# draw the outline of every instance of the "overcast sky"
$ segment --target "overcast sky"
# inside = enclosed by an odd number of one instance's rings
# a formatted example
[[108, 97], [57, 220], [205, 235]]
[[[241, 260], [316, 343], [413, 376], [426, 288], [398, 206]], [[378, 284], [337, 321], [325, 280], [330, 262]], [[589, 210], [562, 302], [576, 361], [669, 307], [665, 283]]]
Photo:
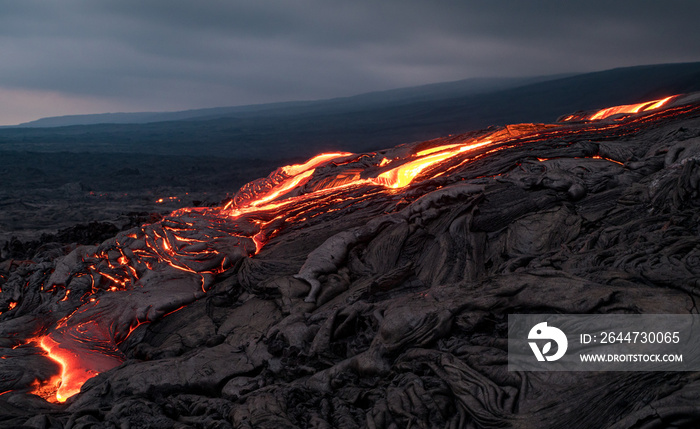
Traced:
[[351, 95], [364, 92], [474, 77], [520, 76], [593, 71], [640, 64], [700, 61], [699, 1], [695, 0], [675, 1], [593, 1], [339, 0], [0, 0], [0, 124], [14, 124], [47, 116], [124, 111], [165, 111]]

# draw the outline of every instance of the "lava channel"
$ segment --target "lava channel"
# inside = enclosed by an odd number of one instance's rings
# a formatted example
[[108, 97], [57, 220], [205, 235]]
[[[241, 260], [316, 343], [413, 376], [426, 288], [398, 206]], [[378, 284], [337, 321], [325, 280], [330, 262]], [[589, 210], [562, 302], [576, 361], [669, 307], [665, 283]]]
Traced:
[[152, 322], [183, 307], [204, 296], [217, 275], [229, 269], [239, 261], [258, 254], [270, 240], [292, 226], [301, 225], [318, 216], [382, 195], [398, 207], [404, 191], [415, 185], [444, 175], [476, 158], [487, 156], [505, 148], [540, 140], [615, 126], [595, 123], [616, 114], [645, 114], [671, 104], [678, 96], [573, 115], [556, 124], [520, 124], [482, 133], [476, 137], [455, 137], [402, 146], [382, 152], [359, 155], [343, 152], [321, 154], [304, 163], [279, 168], [265, 178], [256, 180], [242, 187], [228, 203], [216, 208], [187, 208], [176, 210], [158, 222], [125, 231], [98, 246], [82, 246], [59, 261], [47, 285], [47, 292], [65, 288], [65, 294], [54, 302], [59, 320], [36, 340], [49, 356], [61, 366], [61, 375], [56, 400], [64, 401], [79, 392], [86, 380], [121, 364], [126, 359], [118, 346], [141, 324]]

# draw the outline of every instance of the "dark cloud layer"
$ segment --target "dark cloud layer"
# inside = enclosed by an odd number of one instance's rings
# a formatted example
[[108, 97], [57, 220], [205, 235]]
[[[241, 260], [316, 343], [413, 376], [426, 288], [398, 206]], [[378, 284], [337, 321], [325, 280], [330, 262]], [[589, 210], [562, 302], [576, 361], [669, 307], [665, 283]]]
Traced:
[[[700, 6], [697, 1], [530, 1], [398, 0], [335, 2], [324, 0], [211, 0], [200, 2], [185, 0], [64, 0], [60, 2], [0, 0], [0, 95], [12, 94], [29, 111], [46, 93], [63, 102], [65, 114], [84, 109], [172, 110], [176, 109], [348, 95], [365, 91], [482, 76], [511, 76], [590, 71], [629, 65], [700, 60], [700, 38], [696, 29]], [[8, 106], [0, 107], [0, 123], [8, 123]], [[44, 103], [35, 118], [48, 107]], [[54, 106], [58, 115], [62, 106]]]

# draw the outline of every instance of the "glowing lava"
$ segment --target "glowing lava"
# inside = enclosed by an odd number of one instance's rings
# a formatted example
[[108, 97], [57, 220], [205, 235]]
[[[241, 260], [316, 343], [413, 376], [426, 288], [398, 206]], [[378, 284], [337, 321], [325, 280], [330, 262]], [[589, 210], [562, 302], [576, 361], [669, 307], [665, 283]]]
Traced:
[[[65, 334], [56, 335], [58, 331], [54, 331], [54, 335], [48, 335], [41, 338], [39, 343], [50, 358], [59, 364], [61, 368], [60, 383], [56, 391], [56, 398], [58, 402], [64, 402], [69, 398], [79, 392], [84, 382], [103, 371], [108, 370], [124, 362], [123, 355], [113, 346], [109, 344], [101, 344], [105, 341], [100, 338], [90, 338], [88, 328], [83, 327], [80, 332], [89, 335], [85, 338], [79, 338], [78, 344], [83, 347], [75, 347], [76, 341], [66, 341]], [[48, 384], [56, 384], [56, 380], [52, 379]], [[91, 324], [98, 324], [100, 321], [92, 321]], [[89, 347], [85, 347], [85, 343], [89, 343]], [[62, 343], [56, 340], [63, 339]]]
[[[70, 397], [78, 393], [83, 383], [88, 379], [98, 374], [96, 371], [76, 367], [75, 362], [78, 356], [73, 352], [60, 348], [60, 345], [48, 336], [41, 337], [40, 344], [50, 358], [59, 364], [61, 368], [60, 381], [55, 395], [58, 402], [64, 402]], [[41, 393], [37, 393], [41, 396]]]
[[575, 120], [585, 120], [592, 121], [603, 120], [615, 115], [622, 114], [633, 114], [655, 110], [663, 106], [678, 96], [670, 96], [665, 98], [636, 104], [624, 105], [616, 106], [602, 109], [590, 115], [578, 116], [580, 115], [570, 115], [561, 120], [564, 122]]
[[[360, 155], [342, 152], [320, 154], [304, 163], [279, 168], [266, 177], [246, 184], [222, 207], [185, 208], [175, 211], [158, 222], [121, 233], [89, 253], [72, 255], [77, 268], [63, 272], [57, 269], [47, 289], [55, 292], [58, 285], [65, 290], [59, 302], [63, 305], [75, 302], [76, 308], [39, 340], [49, 357], [61, 366], [61, 382], [55, 397], [61, 402], [77, 393], [86, 380], [123, 362], [125, 358], [118, 346], [141, 324], [157, 320], [204, 296], [215, 277], [243, 259], [259, 253], [270, 240], [284, 230], [307, 224], [319, 215], [337, 212], [338, 217], [352, 210], [353, 204], [368, 201], [378, 195], [386, 196], [386, 211], [399, 206], [405, 193], [396, 191], [450, 173], [455, 166], [463, 166], [475, 159], [509, 147], [618, 125], [586, 123], [572, 124], [526, 124], [507, 126], [476, 137], [443, 139], [412, 146], [403, 146], [386, 152]], [[676, 96], [639, 104], [613, 107], [593, 113], [569, 116], [561, 121], [597, 121], [620, 113], [631, 114], [651, 111], [666, 105]]]
[[[80, 299], [83, 304], [39, 341], [50, 358], [61, 365], [61, 382], [55, 397], [62, 402], [78, 392], [86, 380], [123, 362], [124, 357], [117, 347], [142, 321], [152, 321], [177, 309], [205, 293], [213, 276], [226, 270], [237, 254], [230, 254], [231, 249], [238, 249], [248, 256], [258, 253], [269, 239], [278, 233], [283, 224], [293, 219], [303, 219], [336, 198], [338, 194], [355, 188], [378, 187], [377, 191], [407, 187], [426, 170], [448, 159], [478, 148], [492, 144], [491, 140], [471, 141], [441, 146], [420, 151], [402, 160], [389, 161], [384, 157], [373, 166], [378, 170], [374, 177], [360, 178], [361, 170], [349, 169], [350, 173], [338, 173], [330, 180], [310, 183], [317, 168], [329, 162], [354, 155], [344, 152], [319, 155], [302, 164], [282, 167], [266, 178], [252, 182], [241, 189], [231, 202], [220, 208], [195, 208], [178, 210], [158, 223], [141, 227], [139, 231], [118, 236], [114, 244], [93, 254], [80, 257], [88, 266], [87, 271], [73, 274], [74, 279], [89, 279], [93, 291]], [[176, 269], [180, 274], [172, 275], [174, 287], [183, 289], [181, 300], [169, 298], [174, 304], [156, 311], [145, 301], [143, 310], [136, 310], [136, 323], [131, 320], [125, 321], [121, 310], [113, 310], [108, 302], [98, 298], [107, 292], [118, 301], [130, 299], [142, 286], [144, 276], [166, 269]], [[167, 276], [159, 284], [159, 289], [167, 289]], [[61, 302], [69, 300], [71, 290], [67, 288]], [[363, 192], [359, 198], [369, 197], [373, 194]], [[352, 164], [358, 159], [346, 159], [346, 163]], [[300, 189], [305, 185], [310, 187], [305, 193]], [[387, 170], [388, 165], [400, 164]]]
[[393, 189], [406, 187], [412, 183], [414, 179], [426, 169], [434, 165], [467, 151], [476, 149], [491, 144], [492, 140], [490, 140], [469, 144], [453, 144], [434, 148], [421, 151], [416, 154], [418, 158], [381, 174], [371, 182], [382, 185]]
[[[352, 153], [344, 152], [337, 153], [327, 153], [318, 155], [312, 158], [303, 164], [286, 166], [279, 169], [268, 177], [269, 182], [260, 189], [256, 189], [255, 195], [251, 195], [248, 201], [244, 205], [234, 199], [223, 207], [224, 210], [231, 209], [233, 205], [243, 205], [230, 214], [236, 216], [248, 211], [248, 212], [269, 202], [300, 185], [304, 180], [309, 178], [314, 172], [316, 167], [331, 160], [352, 155]], [[277, 175], [284, 175], [276, 184], [274, 181]], [[257, 181], [247, 185], [256, 184]]]
[[61, 375], [55, 375], [48, 380], [41, 382], [36, 379], [32, 386], [34, 388], [29, 392], [35, 395], [41, 397], [50, 402], [59, 403], [65, 402], [67, 398], [63, 396], [59, 396], [57, 392], [61, 384]]

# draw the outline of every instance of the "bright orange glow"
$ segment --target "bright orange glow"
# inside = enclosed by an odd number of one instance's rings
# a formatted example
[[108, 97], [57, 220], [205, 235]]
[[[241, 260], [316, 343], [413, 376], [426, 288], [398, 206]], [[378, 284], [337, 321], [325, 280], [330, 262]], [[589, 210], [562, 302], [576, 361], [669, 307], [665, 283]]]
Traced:
[[262, 248], [264, 244], [263, 238], [260, 233], [259, 233], [252, 237], [256, 248], [255, 253], [256, 254], [258, 254]]
[[[91, 320], [65, 328], [59, 328], [50, 334], [37, 339], [42, 349], [47, 353], [48, 357], [58, 363], [61, 369], [60, 378], [55, 397], [58, 402], [64, 402], [72, 396], [80, 392], [82, 385], [89, 379], [102, 372], [115, 367], [124, 362], [124, 357], [113, 342], [100, 335], [103, 329], [98, 320]], [[65, 340], [77, 337], [79, 341], [76, 343]]]
[[659, 100], [655, 103], [645, 108], [644, 111], [647, 111], [655, 109], [661, 107], [673, 98], [676, 96], [669, 96], [669, 97]]
[[456, 147], [461, 146], [461, 144], [451, 144], [449, 145], [445, 145], [427, 149], [420, 151], [416, 153], [416, 156], [423, 156], [449, 149]]
[[283, 182], [283, 184], [274, 191], [264, 197], [254, 201], [250, 205], [250, 207], [257, 207], [262, 205], [276, 198], [280, 195], [285, 193], [297, 187], [301, 181], [308, 178], [314, 173], [315, 169], [311, 169], [296, 175], [290, 180]]
[[421, 158], [406, 163], [400, 166], [379, 175], [373, 182], [393, 189], [402, 188], [409, 185], [423, 170], [457, 155], [463, 152], [471, 150], [491, 144], [492, 140], [485, 141], [467, 145], [459, 144], [447, 145], [436, 148], [439, 152], [435, 153], [432, 149], [425, 150], [417, 153], [418, 156], [429, 154]]
[[615, 163], [619, 165], [624, 166], [624, 163], [608, 158], [604, 158], [598, 155], [591, 157], [594, 159], [600, 159]]
[[328, 161], [341, 157], [352, 155], [352, 153], [344, 152], [338, 152], [336, 153], [326, 153], [318, 155], [312, 158], [305, 163], [300, 165], [296, 165], [286, 166], [282, 168], [285, 173], [292, 176], [302, 173], [308, 170], [316, 167]]
[[402, 188], [410, 184], [417, 175], [430, 166], [453, 156], [451, 152], [446, 153], [440, 153], [427, 156], [404, 164], [379, 175], [374, 181], [378, 184], [391, 188]]
[[64, 402], [65, 399], [61, 401], [57, 399], [57, 392], [59, 387], [61, 383], [61, 376], [56, 375], [47, 380], [41, 383], [38, 379], [31, 385], [34, 389], [28, 392], [37, 396], [41, 397], [50, 402]]
[[[175, 201], [175, 200], [179, 201], [179, 198], [176, 196], [172, 196], [170, 197], [160, 198], [154, 202], [159, 204], [162, 203], [164, 203], [166, 200], [171, 201]], [[186, 195], [188, 194], [187, 192]]]
[[[102, 263], [89, 264], [87, 273], [77, 273], [75, 277], [90, 275], [93, 289], [81, 297], [82, 306], [60, 320], [50, 333], [38, 340], [41, 346], [50, 358], [60, 365], [61, 373], [58, 378], [43, 382], [40, 394], [46, 397], [46, 392], [55, 392], [56, 401], [63, 402], [78, 392], [86, 380], [121, 363], [123, 359], [108, 328], [103, 329], [96, 320], [80, 319], [82, 312], [98, 305], [97, 293], [123, 291], [133, 288], [145, 268], [151, 271], [154, 267], [166, 265], [178, 270], [201, 277], [201, 292], [207, 293], [204, 278], [200, 273], [218, 274], [228, 268], [227, 258], [223, 258], [210, 270], [199, 270], [199, 257], [203, 260], [220, 258], [219, 252], [209, 246], [209, 241], [198, 235], [194, 237], [187, 236], [195, 231], [196, 223], [176, 221], [176, 224], [155, 224], [151, 227], [143, 227], [140, 234], [131, 234], [124, 236], [133, 239], [141, 239], [146, 245], [136, 249], [120, 248], [121, 255], [113, 261], [107, 252], [100, 252], [91, 256]], [[228, 210], [224, 208], [194, 208], [177, 210], [170, 215], [172, 219], [182, 216], [206, 216], [219, 222], [235, 219], [247, 213], [282, 210], [296, 201], [295, 197], [280, 199], [287, 193], [302, 186], [314, 173], [317, 167], [331, 160], [352, 154], [339, 152], [319, 155], [302, 164], [283, 167], [277, 171], [271, 186], [264, 186], [252, 193], [252, 197], [243, 206]], [[256, 234], [241, 234], [240, 238], [252, 240], [255, 250], [249, 254], [257, 253], [277, 230], [264, 231], [269, 222], [255, 220]], [[138, 326], [149, 321], [138, 321], [119, 337], [122, 342]], [[61, 301], [67, 301], [71, 290], [67, 290]], [[159, 198], [158, 202], [176, 199], [176, 197]], [[17, 303], [10, 303], [10, 308], [14, 308]]]
[[8, 303], [9, 310], [11, 310], [15, 308], [17, 304], [17, 302], [9, 302], [9, 305]]
[[588, 120], [601, 120], [617, 114], [633, 114], [653, 110], [662, 106], [676, 96], [670, 96], [663, 99], [655, 100], [636, 104], [616, 106], [600, 110], [591, 116]]
[[[193, 301], [206, 293], [212, 278], [232, 267], [239, 257], [252, 256], [263, 252], [267, 243], [287, 228], [299, 228], [317, 221], [317, 216], [332, 213], [340, 217], [352, 209], [355, 203], [370, 203], [377, 194], [387, 196], [388, 212], [392, 210], [391, 204], [402, 205], [418, 194], [401, 194], [397, 191], [424, 181], [449, 175], [457, 169], [500, 150], [578, 132], [614, 128], [618, 123], [586, 123], [621, 113], [630, 114], [659, 109], [675, 97], [670, 97], [638, 104], [613, 107], [593, 113], [576, 113], [561, 120], [577, 122], [564, 124], [518, 124], [498, 128], [478, 137], [452, 138], [402, 146], [382, 153], [388, 155], [380, 160], [377, 153], [353, 157], [347, 152], [323, 153], [301, 164], [280, 167], [266, 177], [247, 183], [222, 207], [182, 208], [154, 223], [137, 228], [127, 235], [118, 235], [115, 251], [103, 251], [85, 257], [83, 271], [73, 277], [89, 276], [91, 289], [74, 293], [69, 302], [79, 305], [38, 341], [49, 357], [61, 366], [60, 383], [55, 380], [43, 382], [44, 392], [55, 390], [57, 400], [62, 402], [78, 392], [86, 379], [121, 364], [125, 358], [117, 346], [141, 324], [151, 322], [178, 309], [168, 308], [152, 316], [134, 315], [137, 320], [101, 321], [92, 317], [112, 302], [103, 300], [106, 294], [134, 294], [147, 283], [149, 270], [171, 275], [170, 267], [177, 270], [175, 278], [183, 284], [194, 283]], [[47, 285], [52, 294], [64, 287], [65, 295], [60, 301], [67, 301], [70, 291], [62, 285]], [[177, 197], [165, 197], [156, 202], [172, 200]], [[338, 168], [325, 168], [332, 161]], [[16, 308], [17, 302], [10, 302], [10, 309]]]
[[[253, 208], [261, 206], [266, 203], [273, 200], [279, 196], [284, 194], [298, 186], [305, 179], [309, 178], [314, 172], [316, 167], [328, 161], [341, 157], [352, 155], [351, 153], [345, 152], [338, 152], [336, 153], [327, 153], [318, 155], [312, 158], [304, 164], [299, 164], [286, 166], [279, 169], [286, 177], [278, 184], [272, 187], [269, 192], [256, 195], [257, 198], [245, 205], [234, 210], [231, 214], [235, 216], [251, 211]], [[224, 211], [233, 207], [234, 200], [224, 206]]]
[[[418, 176], [444, 161], [474, 149], [491, 144], [491, 140], [473, 141], [439, 146], [419, 151], [406, 160], [382, 158], [381, 165], [397, 162], [401, 164], [374, 177], [360, 178], [361, 170], [350, 168], [317, 182], [312, 182], [317, 168], [332, 160], [353, 155], [349, 153], [332, 153], [319, 155], [302, 164], [283, 167], [275, 171], [267, 178], [252, 182], [240, 191], [243, 196], [236, 205], [233, 201], [220, 208], [196, 208], [175, 210], [167, 219], [155, 224], [144, 226], [139, 233], [132, 233], [120, 239], [142, 240], [142, 246], [132, 249], [118, 245], [119, 256], [110, 260], [109, 252], [103, 251], [92, 256], [97, 261], [88, 265], [88, 271], [74, 274], [78, 277], [89, 274], [94, 289], [81, 297], [82, 306], [60, 320], [54, 329], [39, 340], [47, 355], [61, 366], [60, 383], [55, 380], [43, 383], [42, 394], [55, 391], [56, 400], [63, 402], [78, 392], [86, 380], [121, 363], [124, 358], [116, 347], [117, 339], [100, 325], [98, 320], [84, 318], [91, 308], [100, 305], [97, 298], [101, 292], [115, 293], [133, 288], [145, 269], [167, 266], [201, 277], [201, 291], [207, 293], [201, 273], [218, 274], [228, 268], [226, 259], [199, 234], [192, 217], [204, 217], [213, 233], [220, 222], [248, 225], [240, 232], [220, 232], [225, 236], [233, 235], [251, 243], [250, 255], [259, 253], [269, 239], [279, 232], [279, 222], [303, 221], [318, 215], [314, 211], [325, 201], [330, 204], [343, 202], [344, 198], [337, 195], [358, 187], [380, 187], [373, 191], [362, 191], [361, 195], [371, 195], [384, 189], [399, 189], [410, 185]], [[199, 261], [221, 258], [211, 269], [201, 270]], [[123, 341], [137, 326], [148, 321], [138, 321], [127, 327], [129, 331], [121, 334], [118, 341]], [[67, 290], [61, 301], [67, 301], [71, 290]], [[339, 210], [329, 207], [327, 213]], [[300, 189], [309, 182], [309, 189]]]
[[60, 344], [51, 339], [49, 336], [41, 337], [40, 343], [41, 347], [45, 350], [49, 357], [61, 366], [60, 384], [57, 389], [56, 394], [56, 398], [58, 402], [64, 402], [69, 398], [79, 392], [82, 385], [86, 380], [98, 374], [97, 372], [91, 371], [72, 364], [78, 357], [71, 351], [61, 348]]

